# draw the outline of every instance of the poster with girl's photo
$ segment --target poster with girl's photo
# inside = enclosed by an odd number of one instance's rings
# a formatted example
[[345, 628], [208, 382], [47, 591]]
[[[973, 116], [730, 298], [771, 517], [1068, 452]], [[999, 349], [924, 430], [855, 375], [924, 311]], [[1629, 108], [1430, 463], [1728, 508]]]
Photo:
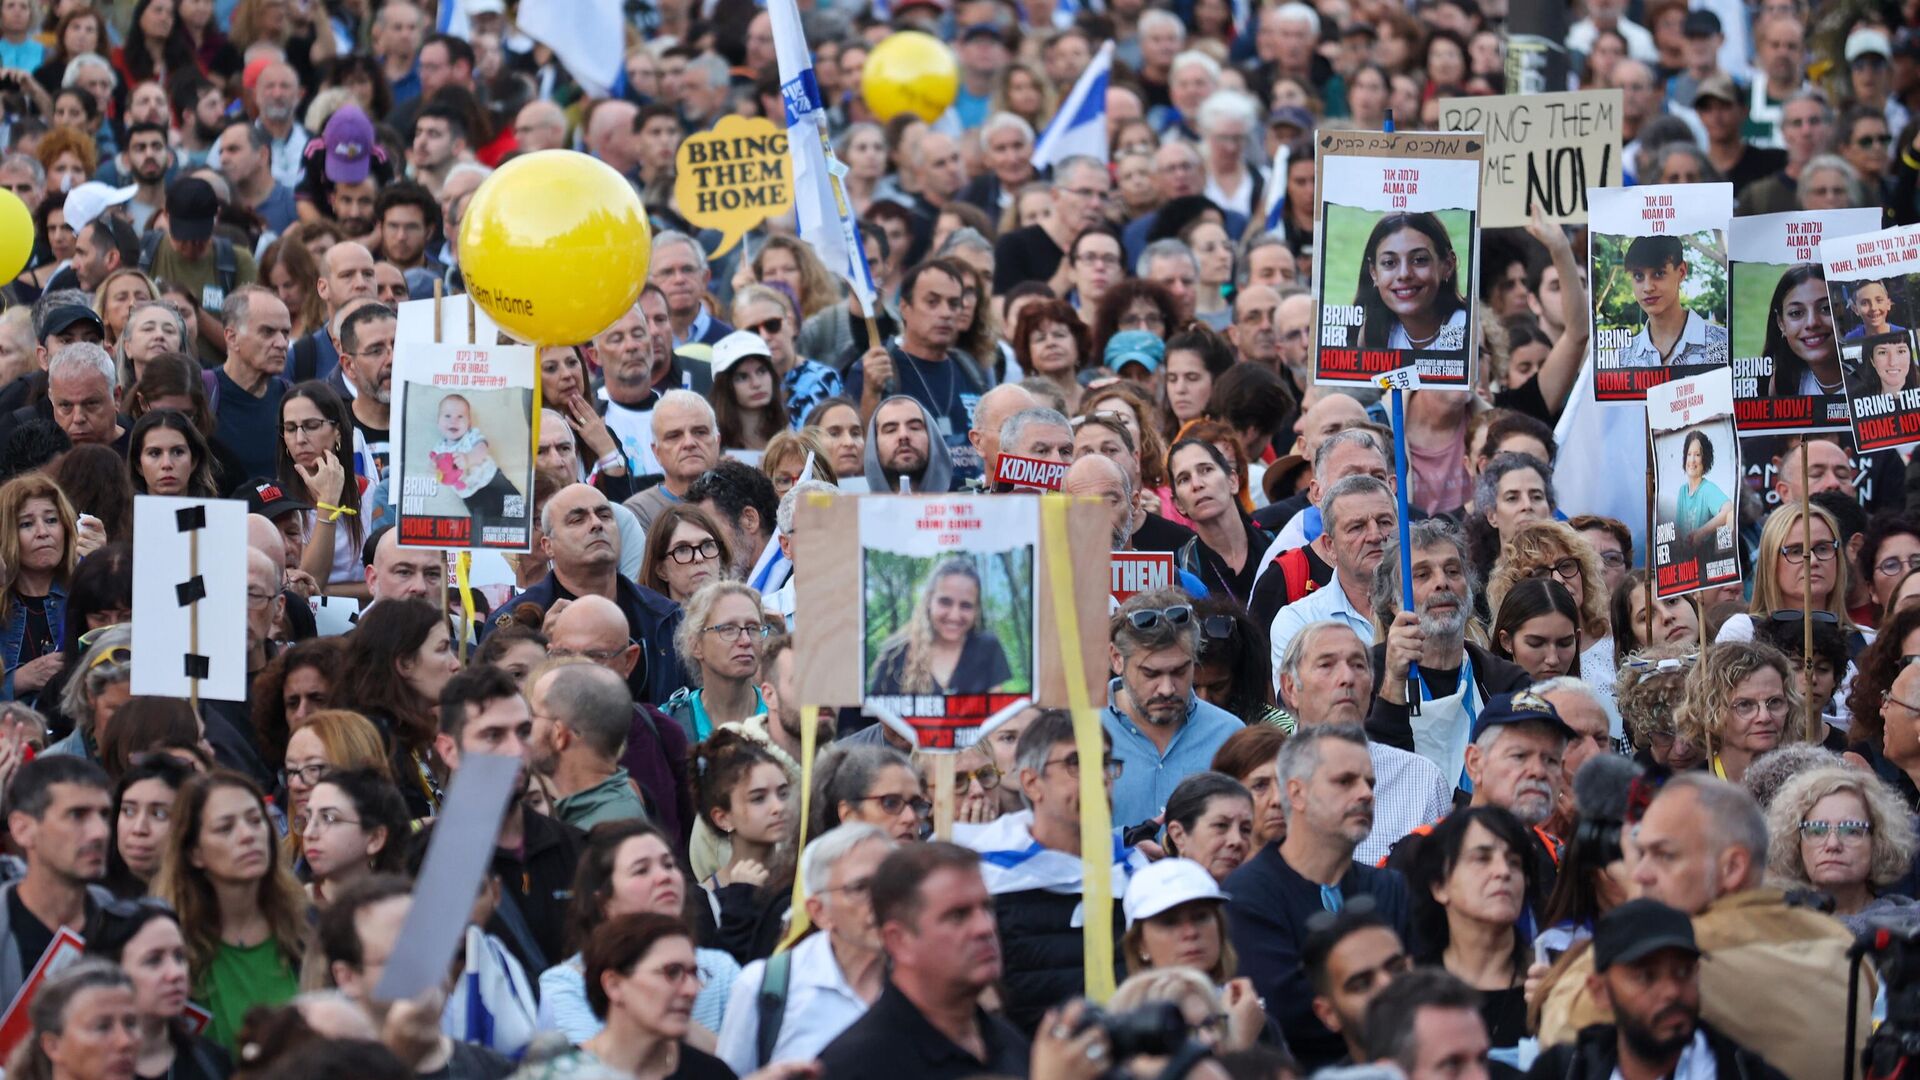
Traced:
[[1317, 131], [1317, 219], [1322, 240], [1314, 267], [1314, 286], [1321, 316], [1316, 338], [1315, 382], [1370, 387], [1376, 375], [1410, 366], [1417, 367], [1423, 387], [1468, 390], [1475, 386], [1478, 328], [1473, 286], [1479, 251], [1478, 219], [1484, 140], [1479, 134]]
[[1655, 455], [1655, 512], [1653, 521], [1655, 585], [1657, 595], [1664, 598], [1741, 581], [1738, 551], [1739, 446], [1735, 425], [1731, 369], [1722, 366], [1688, 379], [1677, 379], [1648, 389], [1645, 400]]
[[526, 347], [407, 343], [397, 351], [393, 376], [395, 387], [404, 387], [404, 410], [397, 416], [398, 542], [403, 546], [445, 549], [487, 549], [524, 552], [531, 548], [534, 462], [531, 441], [532, 380], [538, 376], [533, 349]]
[[1590, 230], [1589, 249], [1595, 396], [1601, 403], [1641, 403], [1650, 387], [1697, 375], [1729, 363], [1728, 231], [1733, 209], [1732, 185], [1722, 183], [1589, 188]]
[[1897, 448], [1920, 442], [1920, 367], [1916, 367], [1914, 326], [1920, 325], [1920, 225], [1828, 238], [1821, 248], [1838, 354], [1843, 373], [1848, 417], [1860, 453]]
[[1819, 256], [1822, 238], [1847, 236], [1875, 229], [1881, 221], [1877, 207], [1782, 213], [1734, 218], [1729, 235], [1732, 369], [1736, 422], [1744, 438], [1764, 433], [1803, 433], [1847, 429], [1848, 420], [1839, 350], [1834, 333], [1834, 314]]

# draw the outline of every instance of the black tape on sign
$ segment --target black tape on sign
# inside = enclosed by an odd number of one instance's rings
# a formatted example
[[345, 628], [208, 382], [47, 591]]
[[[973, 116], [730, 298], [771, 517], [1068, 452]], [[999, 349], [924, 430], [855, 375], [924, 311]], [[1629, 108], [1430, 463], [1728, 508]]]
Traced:
[[188, 653], [183, 656], [184, 675], [191, 679], [205, 679], [209, 677], [210, 667], [210, 661], [208, 657], [201, 655]]
[[176, 585], [176, 593], [178, 604], [182, 606], [187, 606], [207, 596], [203, 576], [197, 575], [186, 582]]
[[207, 523], [205, 505], [197, 505], [176, 510], [176, 527], [179, 532], [188, 532], [204, 529]]

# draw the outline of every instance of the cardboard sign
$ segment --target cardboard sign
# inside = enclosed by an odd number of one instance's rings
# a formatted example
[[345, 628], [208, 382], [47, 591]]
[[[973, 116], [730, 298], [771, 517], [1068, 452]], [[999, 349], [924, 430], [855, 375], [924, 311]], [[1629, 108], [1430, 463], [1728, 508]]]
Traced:
[[1820, 248], [1851, 424], [1857, 449], [1862, 453], [1906, 446], [1920, 441], [1920, 364], [1916, 364], [1915, 326], [1920, 326], [1920, 225], [1826, 239]]
[[531, 550], [534, 459], [531, 452], [532, 381], [538, 377], [534, 349], [518, 346], [408, 344], [399, 349], [393, 373], [394, 387], [406, 386], [404, 411], [395, 415], [397, 452], [393, 486], [399, 492], [398, 543], [405, 548]]
[[1123, 603], [1137, 593], [1175, 587], [1174, 560], [1172, 554], [1164, 552], [1123, 551], [1110, 553], [1110, 595], [1116, 604]]
[[1729, 365], [1728, 233], [1733, 207], [1732, 185], [1721, 183], [1598, 188], [1588, 191], [1591, 220], [1589, 251], [1595, 396], [1601, 403], [1641, 403], [1650, 387]]
[[1530, 223], [1533, 209], [1538, 205], [1548, 223], [1580, 225], [1589, 222], [1588, 188], [1615, 187], [1623, 183], [1622, 158], [1623, 92], [1616, 89], [1441, 99], [1439, 128], [1444, 131], [1470, 131], [1482, 134], [1486, 146], [1482, 188], [1483, 228], [1524, 227]]
[[1871, 232], [1881, 225], [1878, 208], [1850, 208], [1734, 218], [1729, 235], [1733, 388], [1736, 422], [1743, 436], [1760, 433], [1802, 433], [1847, 429], [1848, 417], [1839, 351], [1833, 331], [1834, 317], [1819, 252], [1823, 239]]
[[1058, 461], [1003, 453], [997, 457], [994, 480], [997, 485], [1005, 485], [1017, 490], [1058, 491], [1069, 465]]
[[133, 622], [131, 694], [188, 699], [197, 691], [199, 698], [227, 701], [247, 701], [247, 628], [248, 586], [247, 505], [244, 501], [137, 495], [135, 503], [134, 599], [141, 617]]
[[1648, 390], [1646, 402], [1655, 455], [1654, 561], [1657, 595], [1668, 597], [1740, 581], [1737, 500], [1741, 473], [1735, 424], [1731, 369], [1720, 367], [1693, 378], [1674, 380]]
[[47, 979], [84, 957], [84, 940], [78, 933], [63, 925], [57, 929], [49, 946], [39, 959], [4, 1014], [0, 1016], [0, 1060], [10, 1060], [15, 1049], [31, 1032], [32, 1026], [29, 1009], [32, 1000]]
[[1470, 390], [1475, 381], [1478, 306], [1472, 299], [1478, 256], [1481, 143], [1479, 135], [1321, 131], [1316, 133], [1317, 218], [1321, 239], [1313, 269], [1320, 314], [1316, 340], [1315, 381], [1326, 384], [1372, 386], [1375, 376], [1409, 366], [1417, 367], [1420, 383], [1427, 388]]
[[794, 201], [787, 133], [766, 119], [727, 115], [712, 130], [686, 137], [676, 155], [675, 197], [680, 211], [693, 224], [725, 234], [712, 258], [728, 252], [747, 233], [769, 217], [789, 211]]

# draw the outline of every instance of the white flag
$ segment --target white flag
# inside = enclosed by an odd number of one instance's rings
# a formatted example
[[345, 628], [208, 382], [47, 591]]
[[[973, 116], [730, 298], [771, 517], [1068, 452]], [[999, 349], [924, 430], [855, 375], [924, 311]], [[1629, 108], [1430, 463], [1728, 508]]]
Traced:
[[826, 115], [795, 0], [768, 0], [767, 7], [773, 33], [787, 121], [798, 232], [830, 270], [847, 280], [868, 316], [878, 315], [877, 293], [866, 258], [856, 217], [842, 183], [847, 171], [831, 149]]
[[1086, 156], [1107, 162], [1109, 143], [1106, 123], [1105, 98], [1111, 71], [1113, 46], [1110, 40], [1103, 45], [1076, 82], [1065, 100], [1036, 143], [1033, 160], [1036, 169], [1046, 169], [1069, 157]]
[[563, 67], [591, 97], [605, 97], [623, 72], [624, 26], [621, 0], [544, 0], [520, 5], [517, 20], [518, 30], [551, 49]]

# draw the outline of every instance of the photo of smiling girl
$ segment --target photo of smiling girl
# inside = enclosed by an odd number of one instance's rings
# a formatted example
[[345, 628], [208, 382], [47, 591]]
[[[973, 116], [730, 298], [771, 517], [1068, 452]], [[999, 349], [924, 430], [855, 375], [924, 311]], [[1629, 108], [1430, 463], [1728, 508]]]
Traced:
[[1464, 348], [1467, 325], [1467, 306], [1460, 289], [1459, 261], [1445, 227], [1434, 213], [1393, 213], [1382, 217], [1373, 229], [1363, 253], [1354, 303], [1364, 310], [1360, 339], [1362, 348], [1428, 351], [1450, 351]]
[[1632, 294], [1645, 320], [1617, 362], [1620, 367], [1686, 366], [1724, 364], [1728, 357], [1728, 336], [1725, 327], [1702, 317], [1683, 302], [1683, 291], [1689, 271], [1681, 238], [1673, 236], [1636, 237], [1628, 246], [1623, 264], [1632, 284]]

